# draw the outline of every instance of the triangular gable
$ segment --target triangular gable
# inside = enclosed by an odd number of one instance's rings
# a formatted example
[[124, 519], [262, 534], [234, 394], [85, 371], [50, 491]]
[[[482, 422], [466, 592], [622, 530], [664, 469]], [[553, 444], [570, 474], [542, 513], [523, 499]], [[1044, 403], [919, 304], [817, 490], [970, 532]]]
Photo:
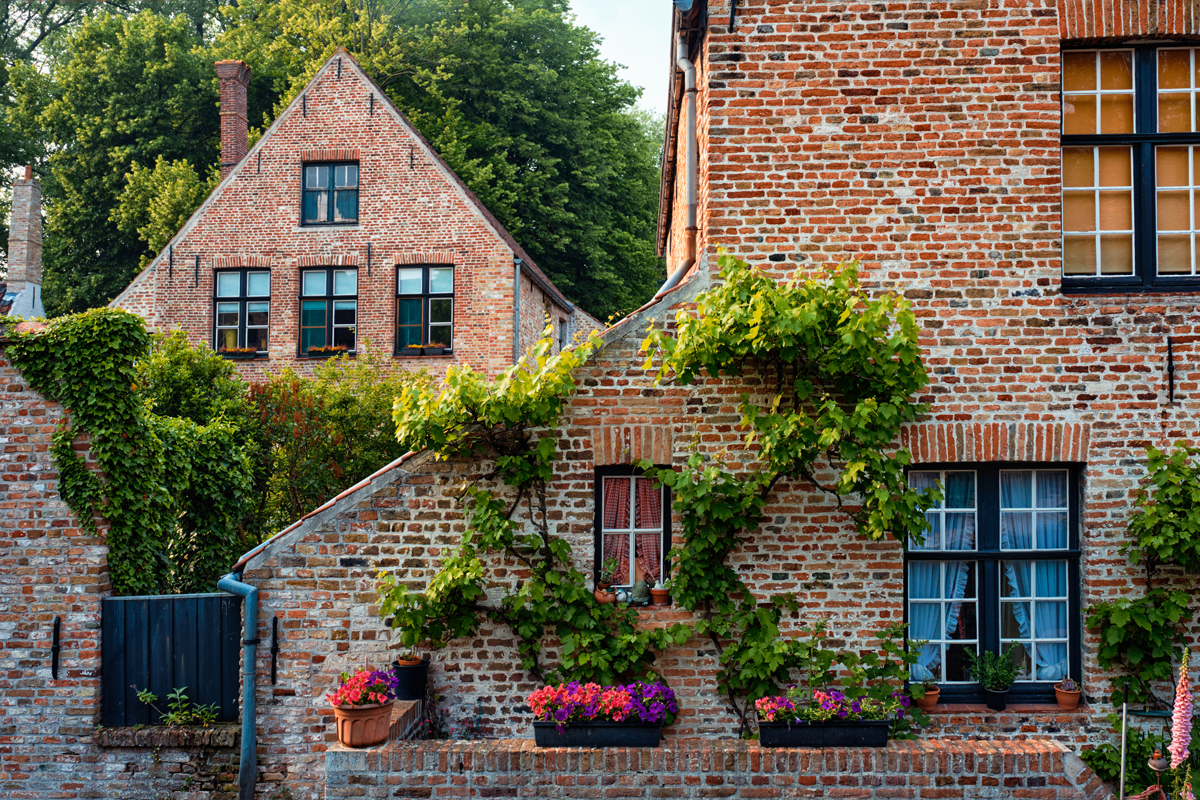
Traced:
[[108, 306], [122, 307], [133, 293], [149, 281], [155, 270], [166, 262], [173, 247], [198, 226], [210, 208], [220, 201], [223, 194], [241, 172], [255, 164], [259, 155], [268, 146], [273, 135], [293, 114], [302, 109], [306, 97], [330, 70], [337, 70], [340, 79], [347, 68], [368, 89], [375, 93], [377, 106], [386, 111], [412, 138], [423, 154], [441, 174], [448, 187], [460, 196], [467, 208], [520, 258], [522, 271], [543, 289], [564, 309], [573, 309], [575, 305], [568, 301], [499, 222], [390, 99], [366, 73], [346, 49], [340, 46], [277, 118], [259, 140], [211, 193], [162, 250]]

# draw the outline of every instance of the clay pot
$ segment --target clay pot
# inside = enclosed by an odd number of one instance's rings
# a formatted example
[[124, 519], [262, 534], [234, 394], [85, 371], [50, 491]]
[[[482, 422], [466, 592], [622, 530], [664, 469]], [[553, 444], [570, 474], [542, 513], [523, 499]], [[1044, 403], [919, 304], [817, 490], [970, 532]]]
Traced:
[[938, 703], [940, 694], [940, 687], [935, 686], [925, 690], [924, 698], [914, 698], [915, 702], [920, 709], [927, 712], [934, 710]]
[[380, 744], [388, 740], [393, 702], [382, 704], [373, 704], [358, 706], [334, 706], [335, 721], [339, 743], [349, 747], [365, 747]]
[[615, 602], [616, 598], [616, 594], [611, 592], [605, 591], [598, 586], [594, 590], [594, 597], [599, 604], [609, 604]]
[[661, 589], [651, 588], [650, 591], [653, 606], [668, 606], [671, 604], [670, 593], [670, 589]]
[[1055, 690], [1057, 705], [1060, 710], [1075, 710], [1079, 703], [1081, 695], [1081, 688], [1074, 691], [1067, 691], [1060, 688], [1060, 684], [1055, 684]]

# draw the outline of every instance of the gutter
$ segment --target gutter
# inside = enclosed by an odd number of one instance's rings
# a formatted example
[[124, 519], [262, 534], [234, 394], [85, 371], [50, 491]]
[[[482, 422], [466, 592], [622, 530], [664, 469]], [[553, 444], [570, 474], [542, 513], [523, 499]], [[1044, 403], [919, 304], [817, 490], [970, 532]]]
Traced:
[[519, 257], [514, 257], [514, 294], [513, 317], [513, 364], [518, 363], [520, 356], [520, 298], [521, 276], [523, 260]]
[[244, 598], [244, 609], [242, 709], [241, 751], [238, 778], [238, 800], [253, 800], [257, 774], [256, 755], [256, 647], [259, 640], [257, 636], [257, 587], [241, 581], [241, 574], [231, 572], [218, 580], [218, 588], [228, 593]]

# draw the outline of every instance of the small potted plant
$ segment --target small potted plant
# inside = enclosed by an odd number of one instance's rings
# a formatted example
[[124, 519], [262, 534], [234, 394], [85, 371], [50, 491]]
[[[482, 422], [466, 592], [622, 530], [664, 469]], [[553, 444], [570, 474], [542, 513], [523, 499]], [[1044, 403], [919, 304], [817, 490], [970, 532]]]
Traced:
[[602, 563], [597, 579], [594, 591], [595, 598], [601, 604], [610, 604], [616, 600], [616, 594], [609, 591], [620, 564], [618, 559], [614, 557], [607, 557]]
[[940, 693], [940, 687], [935, 684], [932, 677], [930, 677], [910, 686], [912, 695], [917, 705], [921, 710], [926, 712], [934, 710], [938, 704]]
[[409, 356], [419, 356], [424, 354], [424, 346], [420, 344], [410, 344], [405, 346], [404, 351], [404, 355]]
[[679, 709], [673, 690], [659, 679], [651, 683], [636, 681], [630, 684], [603, 686], [593, 683], [582, 684], [578, 682], [542, 687], [529, 695], [527, 702], [534, 715], [534, 740], [537, 747], [658, 747], [661, 740], [661, 728], [673, 722]]
[[307, 354], [309, 357], [322, 358], [334, 357], [348, 353], [348, 348], [343, 345], [333, 345], [329, 346], [318, 346], [309, 348]]
[[424, 344], [423, 351], [424, 355], [442, 355], [448, 347], [444, 344], [439, 342], [432, 342]]
[[401, 653], [393, 663], [393, 668], [397, 681], [397, 699], [404, 700], [419, 700], [424, 698], [430, 662], [429, 656], [422, 657], [411, 647]]
[[256, 357], [258, 351], [252, 347], [238, 347], [234, 348], [222, 348], [218, 350], [218, 353], [227, 358], [234, 359], [250, 359]]
[[1064, 675], [1063, 680], [1054, 686], [1056, 697], [1057, 705], [1060, 710], [1064, 710], [1071, 711], [1076, 709], [1080, 701], [1081, 695], [1081, 687], [1074, 681]]
[[385, 742], [388, 738], [391, 721], [391, 712], [396, 693], [396, 678], [392, 672], [363, 669], [351, 675], [344, 672], [340, 674], [337, 690], [325, 696], [334, 708], [338, 741], [347, 747], [365, 747]]
[[982, 685], [985, 693], [987, 708], [996, 711], [1002, 711], [1006, 709], [1007, 693], [1019, 672], [1018, 664], [1013, 660], [1013, 653], [1017, 645], [1013, 644], [1003, 653], [988, 651], [980, 655], [968, 649], [967, 653], [972, 679]]
[[668, 606], [671, 604], [670, 591], [662, 580], [658, 580], [654, 586], [649, 589], [652, 600], [651, 604], [654, 606]]

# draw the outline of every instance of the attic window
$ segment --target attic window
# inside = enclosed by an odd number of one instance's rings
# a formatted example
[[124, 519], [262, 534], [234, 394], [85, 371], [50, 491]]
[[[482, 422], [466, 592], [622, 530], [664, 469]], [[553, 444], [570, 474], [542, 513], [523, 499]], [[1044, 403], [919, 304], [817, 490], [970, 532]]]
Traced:
[[358, 164], [354, 162], [331, 162], [316, 164], [305, 164], [303, 168], [302, 209], [302, 224], [309, 225], [353, 224], [358, 222]]

